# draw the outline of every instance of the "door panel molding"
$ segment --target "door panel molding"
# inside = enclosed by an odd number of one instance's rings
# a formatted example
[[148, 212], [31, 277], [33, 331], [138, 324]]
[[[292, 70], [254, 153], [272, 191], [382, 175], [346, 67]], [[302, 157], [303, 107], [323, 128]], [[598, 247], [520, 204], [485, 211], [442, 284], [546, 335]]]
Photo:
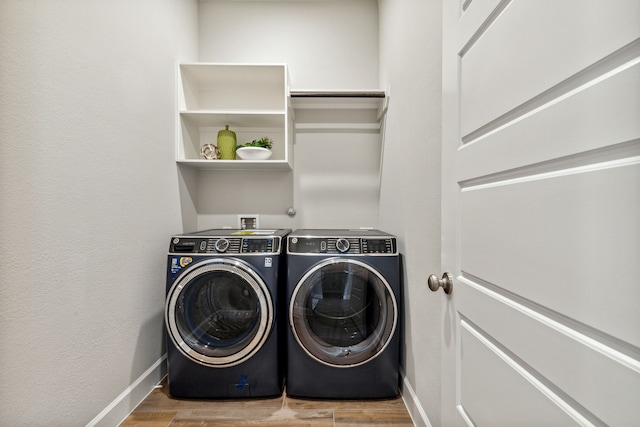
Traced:
[[462, 388], [461, 408], [469, 419], [477, 426], [489, 425], [502, 426], [518, 424], [535, 426], [546, 425], [566, 426], [571, 425], [604, 425], [601, 421], [551, 383], [541, 378], [540, 374], [511, 354], [463, 318], [461, 324], [461, 346], [465, 353], [462, 358], [461, 375]]
[[[637, 397], [624, 391], [640, 388], [640, 363], [637, 359], [640, 352], [635, 351], [635, 358], [610, 346], [620, 342], [614, 338], [606, 339], [595, 330], [585, 325], [579, 325], [563, 316], [538, 305], [515, 300], [512, 296], [499, 293], [467, 278], [461, 276], [459, 280], [469, 286], [459, 297], [460, 311], [466, 313], [464, 320], [469, 323], [473, 320], [474, 328], [482, 333], [484, 337], [523, 366], [551, 389], [561, 390], [564, 395], [571, 396], [572, 407], [590, 408], [590, 412], [583, 409], [575, 409], [588, 418], [596, 417], [609, 425], [623, 425], [625, 421], [621, 416], [626, 409], [636, 404]], [[613, 397], [614, 407], [600, 397], [604, 395]], [[546, 343], [543, 348], [538, 343]], [[518, 325], [517, 329], [511, 325]]]
[[[640, 324], [640, 311], [636, 309], [640, 297], [637, 282], [640, 272], [637, 256], [640, 251], [640, 210], [640, 195], [637, 184], [640, 180], [640, 158], [631, 158], [606, 168], [588, 166], [576, 173], [544, 177], [536, 179], [523, 178], [507, 185], [493, 185], [461, 193], [461, 230], [462, 270], [505, 289], [640, 347], [640, 336], [637, 329]], [[601, 285], [612, 271], [615, 275], [615, 290]]]
[[[551, 103], [531, 114], [513, 120], [472, 143], [466, 144], [460, 149], [457, 180], [464, 181], [533, 164], [551, 161], [607, 147], [611, 147], [636, 140], [640, 134], [640, 120], [637, 120], [636, 113], [640, 108], [640, 58], [635, 65], [623, 69], [559, 102]], [[624, 152], [623, 156], [633, 155]], [[580, 125], [567, 126], [568, 123]]]
[[[461, 129], [463, 140], [467, 141], [472, 133], [528, 102], [536, 101], [534, 105], [557, 96], [555, 93], [547, 94], [548, 89], [558, 87], [563, 91], [572, 86], [577, 86], [603, 72], [600, 68], [617, 64], [619, 56], [624, 64], [629, 50], [637, 50], [636, 42], [640, 35], [640, 2], [617, 0], [617, 7], [597, 0], [587, 0], [580, 2], [559, 2], [544, 0], [533, 2], [519, 1], [511, 2], [472, 48], [461, 57], [460, 71]], [[608, 28], [615, 28], [616, 32], [610, 32]]]

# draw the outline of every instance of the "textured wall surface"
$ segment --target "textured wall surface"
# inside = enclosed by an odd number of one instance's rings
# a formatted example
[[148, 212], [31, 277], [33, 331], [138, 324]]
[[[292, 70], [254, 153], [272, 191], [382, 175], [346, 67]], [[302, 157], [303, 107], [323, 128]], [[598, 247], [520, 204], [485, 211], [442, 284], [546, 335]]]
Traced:
[[166, 252], [170, 235], [182, 229], [173, 146], [174, 137], [175, 61], [195, 59], [197, 43], [197, 3], [178, 0], [152, 0], [92, 2], [81, 0], [3, 0], [0, 5], [0, 255], [2, 262], [0, 269], [0, 424], [10, 426], [70, 426], [87, 424], [163, 355], [162, 331]]
[[403, 360], [406, 381], [413, 390], [422, 408], [411, 408], [415, 422], [427, 415], [429, 424], [440, 426], [440, 329], [441, 317], [440, 296], [429, 291], [426, 282], [428, 275], [440, 272], [440, 208], [441, 86], [441, 2], [436, 0], [380, 0], [380, 75], [383, 86], [389, 84], [391, 94], [386, 126], [380, 205], [380, 227], [398, 235], [404, 257], [405, 277], [405, 344]]

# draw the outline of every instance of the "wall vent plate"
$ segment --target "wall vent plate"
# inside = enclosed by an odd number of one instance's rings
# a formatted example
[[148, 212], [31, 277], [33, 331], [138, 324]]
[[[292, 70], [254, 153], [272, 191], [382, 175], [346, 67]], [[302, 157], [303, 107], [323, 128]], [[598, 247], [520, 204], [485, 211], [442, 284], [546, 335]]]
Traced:
[[258, 229], [259, 227], [259, 215], [255, 214], [243, 214], [238, 216], [238, 228], [243, 230]]

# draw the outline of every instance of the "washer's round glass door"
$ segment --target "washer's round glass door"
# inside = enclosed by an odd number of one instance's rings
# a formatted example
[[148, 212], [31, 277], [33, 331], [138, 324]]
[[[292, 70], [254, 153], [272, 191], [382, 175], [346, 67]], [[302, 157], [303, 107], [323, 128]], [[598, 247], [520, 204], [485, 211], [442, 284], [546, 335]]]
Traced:
[[268, 337], [273, 320], [273, 308], [267, 287], [254, 270], [247, 264], [239, 260], [223, 259], [212, 259], [196, 265], [185, 271], [173, 285], [166, 296], [165, 318], [169, 334], [176, 347], [186, 356], [203, 365], [217, 367], [229, 367], [243, 362], [253, 356], [262, 346]]
[[349, 259], [331, 258], [315, 266], [303, 276], [294, 289], [290, 304], [289, 319], [293, 334], [300, 345], [309, 356], [323, 364], [336, 367], [351, 367], [363, 364], [375, 358], [387, 347], [393, 336], [398, 320], [396, 299], [387, 281], [374, 269], [360, 261]]

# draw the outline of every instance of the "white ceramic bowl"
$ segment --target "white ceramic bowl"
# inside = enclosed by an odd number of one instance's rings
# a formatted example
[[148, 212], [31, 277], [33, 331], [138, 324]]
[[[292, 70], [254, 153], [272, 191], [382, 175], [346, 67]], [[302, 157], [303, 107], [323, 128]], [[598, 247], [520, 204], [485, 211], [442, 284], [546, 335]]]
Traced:
[[265, 160], [270, 158], [272, 154], [271, 150], [261, 147], [241, 147], [236, 150], [236, 155], [238, 159], [245, 160]]

